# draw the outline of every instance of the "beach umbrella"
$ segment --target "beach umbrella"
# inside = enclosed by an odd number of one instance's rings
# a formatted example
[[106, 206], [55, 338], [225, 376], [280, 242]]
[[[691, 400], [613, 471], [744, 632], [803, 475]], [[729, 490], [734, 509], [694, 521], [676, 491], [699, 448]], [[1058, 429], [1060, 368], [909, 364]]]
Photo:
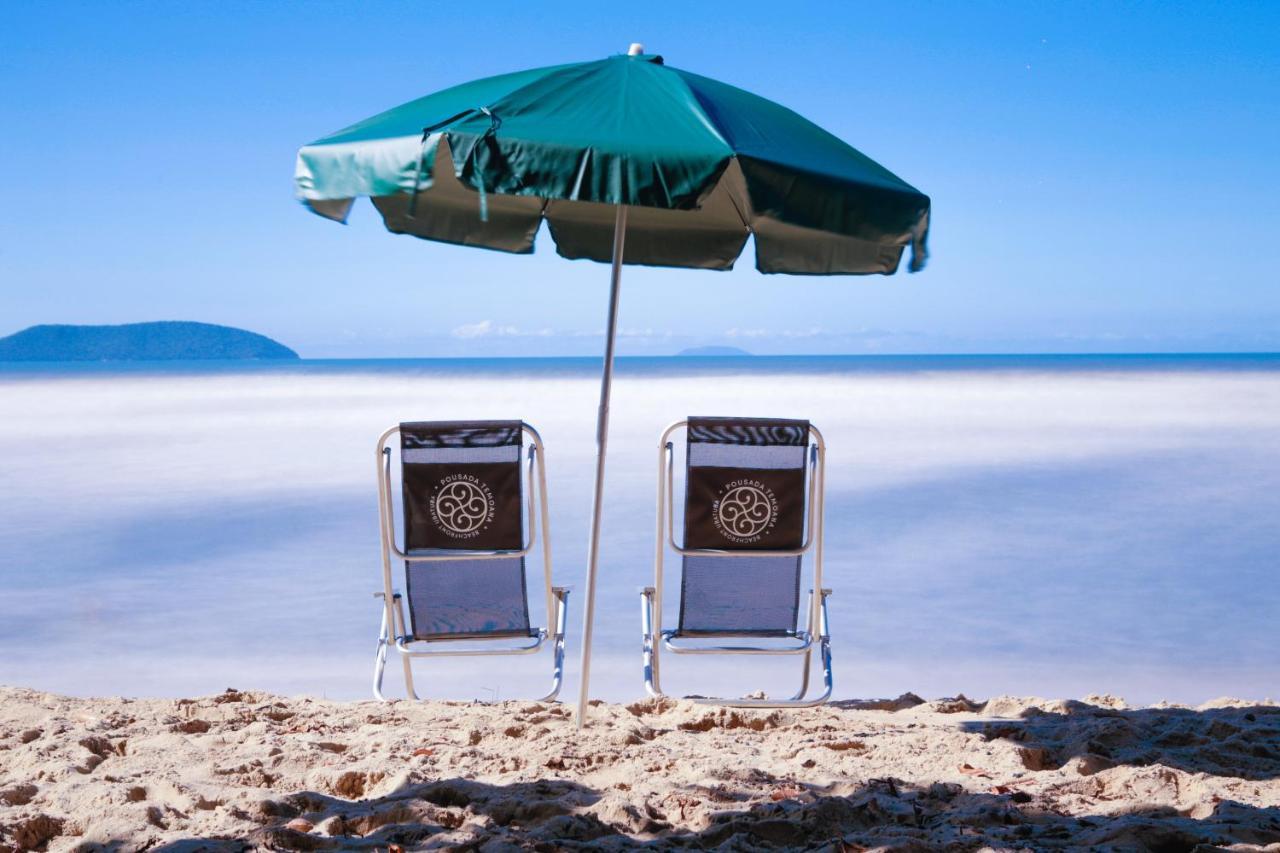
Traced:
[[388, 110], [302, 147], [296, 159], [296, 194], [314, 213], [344, 223], [357, 197], [369, 197], [390, 232], [515, 253], [530, 253], [543, 220], [561, 257], [611, 263], [586, 583], [578, 725], [587, 711], [611, 384], [622, 264], [633, 264], [729, 270], [751, 236], [759, 272], [821, 275], [894, 273], [905, 247], [911, 246], [910, 270], [924, 267], [930, 198], [860, 152], [789, 109], [733, 86], [675, 68], [633, 44], [627, 54], [506, 74], [457, 85]]

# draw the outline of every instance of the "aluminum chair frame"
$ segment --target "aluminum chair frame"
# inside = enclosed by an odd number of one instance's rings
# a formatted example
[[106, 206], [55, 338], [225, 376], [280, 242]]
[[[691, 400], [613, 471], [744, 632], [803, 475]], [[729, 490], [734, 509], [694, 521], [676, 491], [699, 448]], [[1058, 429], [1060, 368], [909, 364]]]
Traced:
[[[374, 594], [383, 604], [372, 687], [375, 699], [388, 701], [381, 690], [389, 648], [394, 648], [401, 658], [407, 694], [412, 699], [420, 699], [415, 688], [411, 662], [413, 658], [520, 655], [537, 653], [548, 639], [552, 640], [553, 662], [551, 691], [534, 701], [554, 702], [562, 686], [569, 586], [553, 586], [549, 517], [544, 458], [545, 452], [540, 436], [534, 428], [521, 422], [522, 433], [529, 438], [527, 467], [523, 479], [526, 488], [527, 526], [523, 547], [515, 550], [455, 550], [445, 554], [409, 555], [397, 545], [392, 487], [390, 439], [399, 435], [400, 425], [394, 426], [381, 433], [376, 447], [383, 585], [383, 590]], [[541, 528], [541, 545], [548, 628], [537, 628], [528, 642], [515, 645], [498, 645], [474, 648], [457, 648], [442, 644], [463, 643], [498, 643], [502, 638], [486, 639], [481, 637], [422, 639], [412, 637], [406, 623], [402, 595], [393, 588], [392, 561], [419, 562], [477, 560], [499, 557], [521, 557], [533, 553]], [[410, 644], [443, 645], [434, 649], [411, 649]]]
[[[817, 427], [809, 424], [810, 445], [806, 466], [808, 500], [806, 510], [805, 537], [801, 547], [789, 550], [688, 549], [676, 544], [674, 514], [674, 442], [670, 439], [673, 433], [688, 426], [687, 419], [670, 424], [663, 432], [659, 441], [656, 546], [655, 551], [654, 585], [641, 589], [642, 647], [644, 680], [647, 693], [655, 697], [663, 696], [660, 675], [660, 647], [674, 654], [689, 655], [739, 654], [746, 655], [802, 655], [803, 670], [801, 688], [790, 699], [737, 699], [695, 696], [687, 697], [698, 703], [748, 708], [789, 708], [814, 707], [825, 703], [832, 695], [833, 681], [827, 601], [833, 590], [822, 587], [825, 468], [825, 441]], [[730, 645], [681, 645], [677, 629], [662, 629], [662, 616], [665, 554], [668, 548], [678, 554], [717, 557], [766, 557], [801, 556], [813, 551], [813, 585], [807, 597], [807, 628], [786, 633], [796, 644], [782, 646]], [[805, 698], [809, 691], [811, 662], [816, 640], [823, 672], [824, 691], [818, 696]]]

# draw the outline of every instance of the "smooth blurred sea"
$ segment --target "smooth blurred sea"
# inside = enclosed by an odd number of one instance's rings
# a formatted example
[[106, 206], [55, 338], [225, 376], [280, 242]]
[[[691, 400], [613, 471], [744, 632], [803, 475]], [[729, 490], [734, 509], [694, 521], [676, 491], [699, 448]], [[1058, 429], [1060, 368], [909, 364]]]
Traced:
[[[1136, 701], [1202, 701], [1223, 694], [1260, 698], [1280, 691], [1280, 356], [1067, 356], [620, 358], [615, 387], [593, 693], [609, 700], [640, 696], [638, 588], [652, 579], [656, 437], [667, 423], [690, 414], [807, 416], [822, 428], [829, 444], [827, 555], [838, 696], [1033, 694], [1069, 697], [1108, 691]], [[366, 696], [379, 610], [371, 593], [380, 587], [373, 448], [380, 430], [403, 419], [517, 417], [536, 425], [547, 443], [557, 576], [573, 586], [567, 697], [576, 683], [599, 362], [589, 358], [48, 365], [0, 365], [0, 682], [79, 694], [185, 695], [241, 686], [351, 698]], [[419, 667], [419, 691], [461, 698], [509, 697], [538, 691], [550, 666], [547, 656]], [[669, 660], [663, 676], [670, 691], [790, 691], [796, 678], [787, 661], [767, 661], [756, 678], [742, 659], [690, 664]]]

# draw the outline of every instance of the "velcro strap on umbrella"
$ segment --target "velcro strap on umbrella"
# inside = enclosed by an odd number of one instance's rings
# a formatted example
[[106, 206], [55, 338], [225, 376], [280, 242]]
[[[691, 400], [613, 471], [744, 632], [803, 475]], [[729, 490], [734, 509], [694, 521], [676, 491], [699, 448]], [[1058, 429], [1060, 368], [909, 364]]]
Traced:
[[475, 159], [476, 153], [480, 146], [496, 135], [496, 131], [501, 125], [501, 119], [487, 107], [482, 107], [478, 110], [490, 118], [490, 126], [472, 147], [470, 154], [473, 161], [473, 166], [478, 183], [477, 189], [479, 196], [479, 217], [481, 222], [488, 222], [487, 196], [484, 183], [484, 175]]

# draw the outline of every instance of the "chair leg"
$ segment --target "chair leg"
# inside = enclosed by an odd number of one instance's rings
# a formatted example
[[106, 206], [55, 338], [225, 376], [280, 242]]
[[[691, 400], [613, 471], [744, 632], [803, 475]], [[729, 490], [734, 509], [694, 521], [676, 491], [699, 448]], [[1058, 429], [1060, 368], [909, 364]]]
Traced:
[[385, 669], [389, 639], [387, 615], [387, 609], [384, 603], [380, 622], [379, 635], [376, 653], [372, 689], [374, 699], [381, 701], [387, 701], [382, 692], [382, 686]]
[[823, 669], [824, 692], [820, 698], [819, 704], [824, 703], [829, 699], [833, 691], [833, 680], [832, 661], [829, 638], [823, 637], [821, 644], [821, 660]]
[[[395, 597], [393, 615], [395, 622], [392, 627], [392, 638], [388, 642], [393, 642], [395, 637], [401, 637], [407, 635], [407, 630], [402, 598], [398, 593]], [[407, 697], [414, 700], [420, 699], [415, 689], [411, 664], [411, 658], [407, 655], [400, 653]]]
[[555, 701], [561, 689], [563, 680], [563, 667], [565, 643], [567, 628], [567, 601], [569, 590], [563, 587], [556, 587], [552, 589], [556, 597], [556, 619], [552, 645], [553, 659], [553, 672], [552, 687], [550, 692], [536, 701], [543, 702], [551, 702]]
[[829, 588], [820, 589], [820, 650], [823, 669], [824, 693], [820, 698], [823, 703], [833, 694], [833, 677], [832, 658], [830, 649], [829, 620], [827, 608], [827, 599], [833, 591]]
[[[395, 644], [397, 639], [406, 635], [406, 623], [401, 596], [396, 593], [391, 614], [393, 622], [388, 627], [386, 607], [384, 607], [380, 626], [373, 681], [373, 695], [377, 700], [388, 701], [382, 691], [386, 660], [389, 650], [394, 646], [401, 659], [407, 694], [410, 699], [420, 700], [415, 688], [410, 655], [403, 653]], [[567, 600], [569, 592], [568, 588], [556, 587], [553, 591], [557, 599], [555, 632], [553, 639], [553, 675], [551, 691], [536, 701], [548, 702], [555, 701], [563, 682], [565, 644], [567, 631]]]
[[797, 696], [787, 700], [753, 699], [728, 699], [701, 697], [690, 697], [695, 703], [731, 707], [765, 709], [806, 708], [819, 706], [827, 702], [833, 693], [833, 673], [827, 609], [827, 598], [831, 593], [831, 589], [823, 589], [820, 594], [819, 633], [818, 639], [820, 660], [823, 670], [823, 693], [811, 699], [803, 699], [804, 691], [807, 693], [810, 657], [809, 652], [804, 655], [805, 663], [804, 690]]
[[809, 688], [812, 652], [811, 649], [804, 652], [802, 656], [802, 672], [801, 685], [798, 691], [790, 697], [790, 701], [798, 701], [803, 699]]
[[[809, 690], [812, 653], [811, 649], [805, 652], [802, 657], [802, 677], [800, 689], [791, 697], [789, 701], [801, 701]], [[812, 623], [813, 606], [813, 591], [810, 590], [806, 605], [806, 611], [809, 615], [809, 630], [812, 634], [814, 627]]]
[[647, 587], [641, 590], [642, 644], [642, 660], [645, 689], [649, 695], [656, 698], [663, 695], [658, 678], [657, 642], [653, 634], [653, 599], [655, 592], [654, 587]]

